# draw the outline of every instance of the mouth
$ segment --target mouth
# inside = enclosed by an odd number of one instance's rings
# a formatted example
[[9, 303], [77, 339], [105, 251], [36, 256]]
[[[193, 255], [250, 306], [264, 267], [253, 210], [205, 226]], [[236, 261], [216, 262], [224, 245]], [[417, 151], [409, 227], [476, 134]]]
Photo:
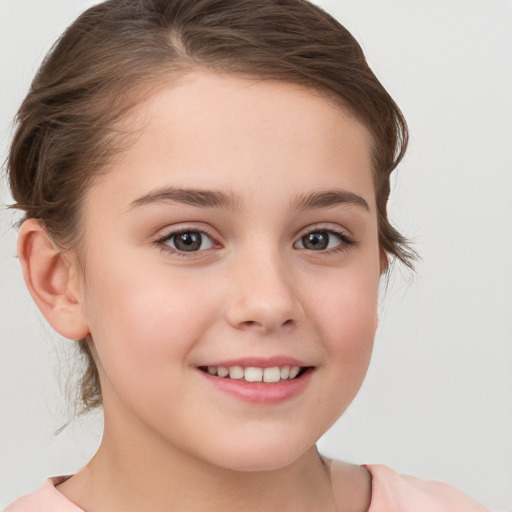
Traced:
[[299, 397], [308, 387], [316, 367], [303, 365], [300, 361], [285, 357], [276, 357], [263, 360], [256, 358], [249, 358], [212, 365], [203, 365], [196, 367], [199, 372], [211, 386], [221, 392], [251, 404], [268, 405], [283, 403], [295, 397]]
[[284, 366], [263, 367], [249, 366], [245, 367], [241, 366], [202, 366], [198, 369], [212, 376], [228, 380], [233, 380], [244, 381], [250, 383], [261, 383], [274, 384], [298, 379], [314, 368], [307, 366], [292, 366], [286, 365]]

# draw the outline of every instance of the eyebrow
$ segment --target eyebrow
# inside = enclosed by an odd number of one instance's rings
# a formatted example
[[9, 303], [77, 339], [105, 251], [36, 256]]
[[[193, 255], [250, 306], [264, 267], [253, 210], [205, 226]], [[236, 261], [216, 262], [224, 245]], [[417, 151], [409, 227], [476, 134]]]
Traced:
[[333, 189], [335, 190], [315, 191], [301, 195], [296, 198], [292, 205], [294, 208], [303, 210], [321, 208], [326, 208], [343, 204], [348, 204], [358, 206], [363, 208], [367, 211], [371, 210], [366, 200], [362, 197], [352, 192], [340, 189]]
[[230, 194], [220, 191], [201, 189], [169, 187], [165, 187], [151, 191], [135, 200], [130, 203], [129, 209], [136, 207], [157, 203], [174, 202], [204, 208], [226, 208], [232, 210], [239, 210], [242, 202], [240, 198], [234, 194]]
[[[239, 211], [243, 203], [242, 199], [236, 194], [213, 190], [189, 188], [165, 187], [148, 192], [130, 203], [129, 209], [142, 206], [158, 203], [174, 202], [204, 208], [225, 208], [235, 211]], [[363, 197], [352, 192], [340, 189], [333, 189], [322, 191], [315, 191], [299, 195], [291, 204], [292, 208], [300, 210], [326, 208], [343, 204], [348, 204], [361, 207], [367, 211], [370, 211], [369, 205]]]

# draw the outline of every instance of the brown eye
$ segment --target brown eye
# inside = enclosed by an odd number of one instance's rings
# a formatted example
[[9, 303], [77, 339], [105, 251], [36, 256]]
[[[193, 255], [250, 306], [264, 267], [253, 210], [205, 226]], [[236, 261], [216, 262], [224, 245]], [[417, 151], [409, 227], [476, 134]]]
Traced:
[[306, 235], [301, 238], [302, 245], [305, 249], [314, 250], [323, 250], [327, 248], [329, 244], [330, 233], [323, 231], [318, 232], [310, 233]]
[[354, 244], [354, 241], [345, 234], [330, 230], [318, 230], [316, 231], [312, 231], [302, 236], [296, 243], [294, 247], [296, 248], [314, 251], [321, 251], [346, 247]]
[[211, 248], [213, 245], [212, 239], [204, 233], [197, 231], [187, 231], [179, 233], [170, 234], [163, 243], [178, 251], [185, 252], [192, 252], [204, 250]]

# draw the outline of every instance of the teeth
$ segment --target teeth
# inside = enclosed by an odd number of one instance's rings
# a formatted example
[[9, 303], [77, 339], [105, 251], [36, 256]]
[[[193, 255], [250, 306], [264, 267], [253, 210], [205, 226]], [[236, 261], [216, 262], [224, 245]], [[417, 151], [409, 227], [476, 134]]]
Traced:
[[296, 366], [290, 366], [262, 368], [256, 367], [248, 367], [244, 369], [242, 366], [223, 367], [207, 366], [207, 372], [211, 375], [219, 376], [223, 378], [226, 377], [237, 380], [244, 379], [248, 382], [258, 382], [275, 383], [284, 380], [294, 379], [299, 373], [302, 367]]
[[229, 377], [232, 379], [240, 379], [244, 378], [244, 369], [240, 366], [229, 367]]
[[249, 382], [258, 382], [262, 381], [263, 377], [263, 368], [249, 367], [245, 369], [245, 380]]
[[300, 367], [298, 366], [294, 366], [290, 368], [290, 372], [289, 377], [291, 379], [295, 378], [298, 374], [300, 370]]
[[224, 367], [218, 367], [217, 370], [217, 375], [220, 377], [225, 377], [227, 376], [229, 372], [228, 368]]
[[263, 381], [266, 382], [278, 382], [280, 379], [280, 371], [279, 367], [272, 367], [270, 368], [265, 368], [263, 372]]
[[284, 380], [288, 379], [289, 377], [290, 372], [290, 368], [289, 366], [285, 366], [280, 369], [280, 378]]

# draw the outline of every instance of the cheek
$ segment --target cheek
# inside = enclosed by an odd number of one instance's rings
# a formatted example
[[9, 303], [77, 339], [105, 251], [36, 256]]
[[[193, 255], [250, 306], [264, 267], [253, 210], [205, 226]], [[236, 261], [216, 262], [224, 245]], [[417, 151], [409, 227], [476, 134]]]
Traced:
[[[196, 303], [205, 294], [198, 279], [190, 280], [178, 272], [173, 272], [171, 267], [144, 264], [134, 258], [130, 261], [126, 258], [120, 258], [115, 261], [104, 261], [90, 268], [92, 287], [88, 289], [87, 304], [87, 313], [94, 327], [111, 330], [106, 337], [116, 339], [121, 335], [131, 340], [139, 339], [146, 349], [178, 334], [185, 334], [188, 330], [193, 331], [197, 326], [199, 315], [193, 315], [196, 309], [189, 306]], [[99, 275], [105, 277], [101, 279], [95, 278]]]
[[377, 310], [380, 274], [378, 265], [367, 266], [361, 265], [360, 267], [341, 269], [337, 272], [326, 275], [324, 286], [318, 286], [323, 278], [310, 280], [306, 285], [310, 290], [317, 290], [310, 302], [310, 306], [314, 311], [311, 316], [318, 319], [316, 327], [326, 333], [326, 337], [334, 344], [333, 349], [339, 344], [335, 341], [339, 339], [340, 345], [350, 344], [373, 337], [377, 326]]
[[316, 330], [321, 333], [329, 364], [332, 370], [331, 377], [346, 389], [350, 389], [353, 394], [358, 390], [366, 373], [373, 347], [373, 343], [378, 322], [377, 312], [379, 281], [379, 270], [376, 266], [363, 268], [357, 272], [346, 272], [341, 270], [336, 279], [332, 279], [326, 288], [329, 293], [317, 293], [311, 304], [310, 318], [314, 319]]
[[92, 275], [104, 275], [105, 279], [90, 279], [92, 286], [87, 290], [86, 305], [91, 334], [101, 367], [111, 382], [117, 386], [126, 386], [138, 381], [142, 390], [149, 386], [168, 385], [170, 379], [179, 374], [179, 368], [187, 365], [187, 356], [214, 316], [215, 308], [214, 301], [206, 294], [201, 279], [191, 280], [161, 265], [158, 270], [149, 265], [142, 267], [125, 259], [117, 263], [105, 261], [88, 267]]

